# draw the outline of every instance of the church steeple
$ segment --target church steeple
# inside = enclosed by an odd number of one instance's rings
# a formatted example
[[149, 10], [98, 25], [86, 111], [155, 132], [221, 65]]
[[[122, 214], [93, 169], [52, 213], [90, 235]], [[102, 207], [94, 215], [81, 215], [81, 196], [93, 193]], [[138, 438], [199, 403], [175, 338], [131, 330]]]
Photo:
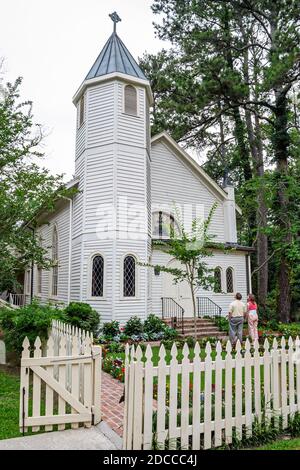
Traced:
[[93, 79], [105, 75], [116, 72], [135, 77], [144, 80], [148, 80], [116, 32], [116, 24], [121, 20], [116, 11], [108, 16], [110, 16], [114, 24], [114, 28], [113, 32], [100, 53], [91, 69], [87, 75], [85, 80]]

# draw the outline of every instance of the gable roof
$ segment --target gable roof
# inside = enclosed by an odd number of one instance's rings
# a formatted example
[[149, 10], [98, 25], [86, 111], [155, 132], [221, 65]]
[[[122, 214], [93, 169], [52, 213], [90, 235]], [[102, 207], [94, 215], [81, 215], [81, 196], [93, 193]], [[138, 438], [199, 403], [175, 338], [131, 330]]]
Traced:
[[85, 80], [87, 80], [112, 73], [117, 72], [136, 77], [143, 80], [148, 80], [122, 41], [114, 31], [106, 43], [89, 72]]
[[[220, 196], [223, 200], [228, 198], [226, 191], [219, 186], [203, 169], [183, 148], [179, 146], [177, 142], [166, 132], [162, 132], [151, 139], [152, 145], [161, 141], [165, 142], [174, 152], [177, 155], [183, 160], [188, 163], [199, 176], [212, 190]], [[236, 203], [236, 209], [239, 214], [243, 214], [240, 208]]]

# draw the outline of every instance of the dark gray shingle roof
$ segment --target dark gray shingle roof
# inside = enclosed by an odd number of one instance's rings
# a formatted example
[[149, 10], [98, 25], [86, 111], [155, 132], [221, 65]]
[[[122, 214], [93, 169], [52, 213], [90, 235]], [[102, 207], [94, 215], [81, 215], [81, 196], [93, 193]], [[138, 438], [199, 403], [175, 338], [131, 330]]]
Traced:
[[91, 69], [86, 77], [86, 80], [91, 79], [111, 73], [118, 72], [122, 73], [142, 79], [147, 80], [144, 74], [126, 47], [116, 33], [114, 32], [108, 40], [100, 53]]

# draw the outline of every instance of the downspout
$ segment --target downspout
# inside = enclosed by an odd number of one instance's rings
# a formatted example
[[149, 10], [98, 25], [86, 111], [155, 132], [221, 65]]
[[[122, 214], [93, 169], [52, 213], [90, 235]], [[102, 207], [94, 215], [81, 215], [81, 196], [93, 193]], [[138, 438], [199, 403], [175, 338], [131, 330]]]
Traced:
[[65, 199], [69, 201], [69, 240], [68, 261], [68, 283], [67, 300], [67, 304], [69, 305], [71, 298], [71, 277], [72, 249], [72, 223], [73, 217], [72, 219], [73, 211], [73, 202], [72, 198], [62, 197]]

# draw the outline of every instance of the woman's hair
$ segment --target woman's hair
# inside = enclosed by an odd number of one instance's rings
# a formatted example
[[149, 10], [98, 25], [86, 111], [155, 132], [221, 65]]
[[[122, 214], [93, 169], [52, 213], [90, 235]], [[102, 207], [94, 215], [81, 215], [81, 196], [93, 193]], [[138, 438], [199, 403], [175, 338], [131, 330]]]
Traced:
[[248, 298], [250, 302], [253, 302], [254, 304], [255, 300], [255, 296], [253, 294], [249, 294]]
[[240, 293], [236, 293], [235, 297], [237, 300], [241, 300], [242, 299], [242, 295]]

